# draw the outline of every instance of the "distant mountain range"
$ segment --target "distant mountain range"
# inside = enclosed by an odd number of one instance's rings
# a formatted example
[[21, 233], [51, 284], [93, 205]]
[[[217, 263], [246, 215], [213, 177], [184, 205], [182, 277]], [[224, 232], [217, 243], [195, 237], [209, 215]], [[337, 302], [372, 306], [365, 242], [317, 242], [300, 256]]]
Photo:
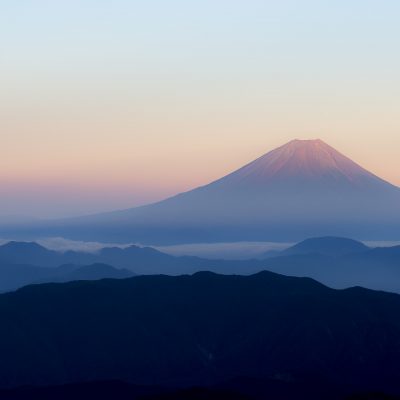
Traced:
[[0, 388], [33, 385], [52, 385], [93, 381], [118, 380], [138, 385], [182, 388], [186, 387], [227, 385], [232, 389], [247, 379], [247, 391], [262, 392], [273, 382], [288, 387], [324, 388], [326, 395], [296, 398], [332, 398], [334, 392], [377, 391], [399, 394], [400, 324], [400, 296], [358, 288], [335, 291], [307, 278], [289, 278], [266, 271], [252, 276], [225, 276], [204, 272], [189, 276], [146, 276], [120, 280], [110, 280], [29, 286], [12, 293], [0, 295]]
[[252, 261], [244, 262], [221, 260], [208, 260], [195, 257], [175, 257], [161, 252], [149, 247], [131, 246], [127, 248], [112, 247], [104, 248], [95, 253], [90, 253], [71, 251], [62, 252], [50, 250], [34, 242], [17, 242], [13, 241], [0, 246], [0, 292], [10, 291], [29, 284], [45, 282], [55, 282], [77, 280], [83, 277], [87, 280], [107, 278], [123, 278], [139, 274], [169, 274], [174, 275], [189, 274], [203, 270], [210, 270], [222, 273], [249, 273], [253, 272], [247, 268], [254, 265], [258, 271], [263, 261]]
[[364, 169], [320, 140], [295, 140], [268, 153], [240, 169], [214, 182], [154, 204], [126, 210], [77, 218], [21, 225], [14, 228], [3, 226], [3, 236], [60, 236], [73, 239], [154, 244], [249, 241], [298, 241], [305, 237], [333, 236], [356, 237], [365, 240], [400, 240], [400, 189]]
[[400, 246], [376, 248], [369, 248], [362, 243], [346, 238], [325, 237], [305, 240], [290, 248], [279, 253], [275, 253], [272, 258], [268, 253], [264, 269], [291, 276], [311, 277], [329, 286], [337, 288], [344, 288], [354, 286], [360, 286], [373, 289], [400, 292]]
[[118, 269], [106, 264], [94, 264], [81, 266], [72, 264], [62, 265], [52, 268], [26, 264], [18, 264], [0, 263], [0, 293], [14, 290], [27, 285], [48, 282], [66, 282], [80, 280], [96, 280], [108, 278], [119, 279], [135, 276], [134, 272], [124, 269]]
[[152, 248], [133, 246], [123, 249], [115, 247], [105, 248], [94, 254], [70, 251], [64, 253], [49, 250], [35, 243], [10, 242], [0, 247], [0, 292], [10, 291], [32, 283], [67, 281], [83, 279], [124, 278], [136, 274], [141, 275], [164, 274], [172, 275], [191, 274], [201, 271], [210, 271], [222, 274], [234, 274], [247, 275], [265, 270], [291, 276], [310, 277], [331, 287], [342, 288], [357, 286], [387, 291], [400, 292], [400, 246], [381, 248], [369, 248], [360, 242], [344, 238], [324, 237], [305, 240], [282, 252], [266, 253], [265, 259], [241, 260], [212, 260], [195, 257], [177, 257], [165, 254]]

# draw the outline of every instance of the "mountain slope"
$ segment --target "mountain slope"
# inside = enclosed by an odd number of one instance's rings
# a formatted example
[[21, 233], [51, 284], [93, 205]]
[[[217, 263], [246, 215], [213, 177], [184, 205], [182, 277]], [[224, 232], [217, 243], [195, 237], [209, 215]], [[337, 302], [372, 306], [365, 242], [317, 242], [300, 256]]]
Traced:
[[38, 285], [0, 296], [0, 387], [39, 384], [43, 385], [110, 379], [122, 379], [136, 384], [155, 385], [198, 385], [225, 382], [238, 376], [262, 380], [276, 377], [298, 382], [314, 379], [352, 388], [398, 390], [400, 346], [400, 296], [357, 288], [341, 291], [329, 289], [310, 279], [289, 278], [264, 272], [250, 277], [224, 276], [207, 273], [176, 277], [156, 276], [117, 280]]
[[[214, 182], [154, 204], [121, 211], [59, 221], [53, 221], [46, 224], [25, 226], [23, 235], [58, 235], [75, 239], [149, 243], [154, 244], [165, 244], [226, 241], [299, 241], [305, 237], [334, 236], [356, 237], [365, 240], [399, 240], [400, 212], [400, 189], [370, 173], [320, 140], [296, 140], [270, 152], [238, 170]], [[17, 231], [8, 233], [17, 235]]]
[[291, 183], [295, 181], [303, 183], [309, 183], [317, 185], [322, 183], [329, 184], [347, 183], [351, 187], [361, 187], [373, 186], [390, 189], [391, 185], [369, 172], [322, 141], [318, 140], [294, 140], [262, 156], [254, 161], [214, 183], [212, 185], [228, 184], [249, 186], [250, 183], [262, 186], [271, 183], [275, 183], [281, 186], [285, 181]]

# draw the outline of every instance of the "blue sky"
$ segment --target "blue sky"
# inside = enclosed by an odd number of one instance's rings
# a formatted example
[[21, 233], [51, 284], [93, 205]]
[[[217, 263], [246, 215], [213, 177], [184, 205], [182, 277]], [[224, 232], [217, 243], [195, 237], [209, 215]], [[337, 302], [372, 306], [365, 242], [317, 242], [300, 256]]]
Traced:
[[69, 215], [125, 207], [158, 199], [216, 178], [292, 138], [321, 138], [384, 178], [400, 185], [398, 151], [400, 144], [400, 123], [398, 117], [400, 94], [400, 23], [400, 1], [224, 1], [103, 1], [75, 0], [63, 1], [3, 1], [0, 5], [0, 128], [3, 152], [0, 163], [0, 186], [5, 195], [0, 206], [3, 212], [42, 215]]

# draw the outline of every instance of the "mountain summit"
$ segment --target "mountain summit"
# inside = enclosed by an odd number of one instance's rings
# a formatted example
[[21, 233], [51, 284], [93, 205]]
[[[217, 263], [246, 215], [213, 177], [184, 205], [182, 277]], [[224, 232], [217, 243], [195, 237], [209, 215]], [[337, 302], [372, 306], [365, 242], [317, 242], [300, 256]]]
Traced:
[[255, 183], [264, 183], [276, 181], [300, 179], [302, 181], [320, 179], [339, 180], [346, 181], [352, 184], [359, 185], [365, 184], [367, 180], [383, 183], [383, 181], [354, 162], [337, 151], [332, 147], [320, 140], [294, 140], [264, 155], [228, 176], [224, 180], [240, 182], [249, 180]]
[[62, 236], [75, 239], [132, 242], [151, 244], [161, 244], [227, 241], [253, 241], [257, 240], [280, 241], [299, 241], [307, 237], [330, 236], [352, 237], [365, 240], [400, 240], [400, 189], [369, 172], [321, 140], [293, 140], [228, 175], [206, 185], [153, 204], [121, 211], [53, 222], [41, 227], [41, 234]]
[[[222, 178], [198, 189], [183, 195], [190, 196], [195, 193], [199, 196], [203, 196], [202, 202], [207, 202], [211, 194], [220, 197], [229, 194], [230, 198], [224, 198], [224, 208], [235, 202], [239, 201], [243, 209], [251, 215], [251, 211], [247, 206], [256, 206], [260, 212], [256, 218], [261, 220], [266, 214], [278, 216], [283, 221], [288, 214], [295, 221], [304, 216], [309, 220], [324, 218], [327, 214], [336, 214], [340, 219], [346, 214], [346, 210], [362, 207], [371, 200], [377, 206], [390, 203], [389, 209], [399, 199], [400, 189], [387, 182], [368, 171], [321, 140], [294, 140], [262, 156], [241, 168]], [[338, 206], [341, 210], [337, 214]]]

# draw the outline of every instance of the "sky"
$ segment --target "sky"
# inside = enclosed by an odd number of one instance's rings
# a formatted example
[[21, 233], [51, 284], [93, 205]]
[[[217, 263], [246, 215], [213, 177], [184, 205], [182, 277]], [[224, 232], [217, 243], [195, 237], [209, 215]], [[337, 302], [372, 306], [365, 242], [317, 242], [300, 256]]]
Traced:
[[209, 182], [226, 174], [268, 151], [293, 139], [322, 139], [366, 168], [395, 184], [400, 186], [400, 51], [400, 2], [385, 0], [301, 0], [203, 0], [198, 2], [183, 0], [67, 0], [7, 0], [0, 3], [0, 215], [44, 217], [70, 216], [125, 208], [158, 200]]

